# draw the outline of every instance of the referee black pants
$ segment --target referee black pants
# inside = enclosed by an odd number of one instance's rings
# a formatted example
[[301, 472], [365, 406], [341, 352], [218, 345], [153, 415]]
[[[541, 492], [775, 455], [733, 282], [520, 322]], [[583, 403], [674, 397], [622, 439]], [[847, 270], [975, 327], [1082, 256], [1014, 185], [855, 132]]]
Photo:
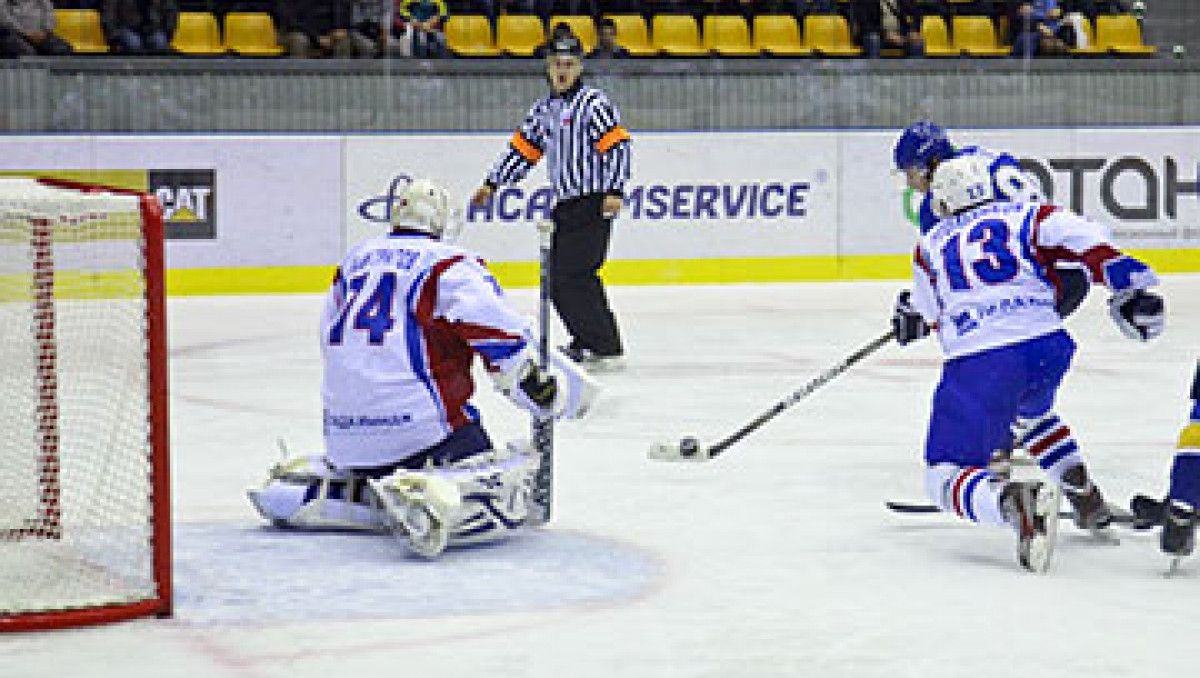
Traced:
[[592, 194], [559, 202], [553, 209], [552, 217], [555, 225], [551, 255], [551, 297], [557, 312], [572, 339], [572, 345], [577, 348], [588, 349], [601, 356], [622, 355], [623, 349], [615, 317], [609, 306], [608, 299], [598, 272], [606, 260], [611, 233], [611, 221], [602, 215], [603, 194]]

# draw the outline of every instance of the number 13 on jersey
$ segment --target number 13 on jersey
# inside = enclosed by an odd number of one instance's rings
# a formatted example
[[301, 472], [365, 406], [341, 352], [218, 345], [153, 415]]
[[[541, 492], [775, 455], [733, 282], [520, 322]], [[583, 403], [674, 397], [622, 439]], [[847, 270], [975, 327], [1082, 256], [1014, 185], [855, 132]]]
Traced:
[[1011, 230], [1008, 223], [999, 219], [987, 219], [970, 225], [969, 229], [953, 233], [944, 242], [941, 247], [942, 268], [945, 272], [950, 288], [957, 291], [966, 291], [977, 285], [994, 285], [1006, 283], [1014, 279], [1021, 270], [1021, 260], [1013, 250], [1027, 251], [1011, 240]]

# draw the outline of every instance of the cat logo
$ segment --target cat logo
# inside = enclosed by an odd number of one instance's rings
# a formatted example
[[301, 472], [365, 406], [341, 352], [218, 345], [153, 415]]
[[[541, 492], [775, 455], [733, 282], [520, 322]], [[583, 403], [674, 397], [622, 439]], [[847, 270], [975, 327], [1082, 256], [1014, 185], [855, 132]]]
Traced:
[[215, 170], [151, 170], [148, 174], [149, 191], [158, 199], [164, 210], [165, 231], [168, 239], [216, 239], [215, 217], [216, 195]]

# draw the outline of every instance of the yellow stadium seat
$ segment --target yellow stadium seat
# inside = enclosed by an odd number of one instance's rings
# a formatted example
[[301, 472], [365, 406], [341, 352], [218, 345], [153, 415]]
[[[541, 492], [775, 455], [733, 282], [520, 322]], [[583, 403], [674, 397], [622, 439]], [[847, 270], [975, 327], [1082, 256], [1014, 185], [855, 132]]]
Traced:
[[538, 47], [545, 43], [546, 37], [545, 30], [539, 17], [532, 15], [525, 15], [505, 14], [497, 18], [496, 46], [506, 53], [515, 56], [531, 56]]
[[650, 42], [648, 30], [645, 21], [641, 15], [633, 14], [609, 14], [604, 17], [612, 20], [616, 28], [618, 44], [628, 50], [631, 56], [650, 56], [655, 55], [659, 52]]
[[953, 44], [969, 56], [1001, 57], [1010, 55], [1012, 49], [999, 45], [995, 28], [990, 18], [986, 16], [971, 16], [954, 16], [952, 26]]
[[800, 36], [799, 26], [794, 17], [787, 15], [759, 15], [754, 17], [753, 28], [754, 45], [762, 52], [777, 56], [808, 56], [812, 55], [812, 50], [805, 46]]
[[701, 44], [699, 30], [696, 21], [691, 15], [660, 14], [653, 17], [651, 33], [652, 43], [661, 53], [673, 56], [704, 56], [709, 54], [708, 50]]
[[935, 15], [931, 15], [923, 18], [921, 26], [921, 33], [924, 39], [926, 56], [933, 57], [953, 57], [960, 56], [961, 50], [953, 46], [950, 40], [948, 28], [943, 17]]
[[704, 18], [703, 29], [703, 46], [710, 51], [715, 52], [723, 56], [759, 56], [760, 50], [752, 43], [749, 29], [744, 19], [740, 16], [709, 15]]
[[263, 12], [230, 12], [224, 16], [224, 34], [226, 47], [237, 54], [245, 56], [278, 56], [285, 50], [279, 45], [274, 23], [270, 14]]
[[206, 12], [180, 12], [178, 16], [178, 23], [170, 46], [181, 54], [190, 55], [220, 55], [226, 52], [217, 22], [213, 14]]
[[1138, 56], [1147, 56], [1155, 54], [1158, 50], [1153, 46], [1144, 45], [1141, 29], [1135, 17], [1127, 14], [1121, 15], [1101, 15], [1097, 17], [1096, 28], [1096, 45], [1114, 54]]
[[1097, 45], [1095, 33], [1090, 20], [1085, 16], [1080, 16], [1078, 23], [1075, 24], [1082, 34], [1080, 37], [1086, 42], [1086, 46], [1071, 48], [1069, 54], [1084, 56], [1107, 54], [1107, 49]]
[[581, 42], [585, 51], [589, 53], [594, 49], [597, 43], [597, 33], [595, 24], [591, 16], [575, 15], [565, 15], [561, 16], [552, 16], [548, 24], [551, 31], [558, 23], [564, 23], [570, 26]]
[[860, 56], [864, 51], [852, 42], [847, 21], [841, 15], [832, 14], [828, 15], [809, 15], [805, 17], [804, 24], [805, 45], [821, 56], [843, 57]]
[[103, 31], [99, 12], [92, 9], [55, 9], [55, 33], [71, 44], [76, 53], [107, 53], [109, 49]]
[[455, 55], [470, 57], [492, 57], [501, 55], [501, 51], [495, 44], [491, 26], [488, 17], [480, 15], [450, 15], [445, 28], [445, 35], [448, 47]]

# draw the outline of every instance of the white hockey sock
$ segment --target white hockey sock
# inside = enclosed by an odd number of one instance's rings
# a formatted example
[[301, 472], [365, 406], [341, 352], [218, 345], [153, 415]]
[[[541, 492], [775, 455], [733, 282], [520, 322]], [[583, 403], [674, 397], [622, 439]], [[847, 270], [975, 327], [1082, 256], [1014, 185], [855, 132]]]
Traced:
[[977, 467], [963, 467], [946, 463], [930, 466], [926, 471], [926, 491], [931, 500], [941, 509], [977, 523], [992, 525], [1009, 525], [999, 507], [1000, 492], [1003, 486], [985, 469]]
[[1054, 413], [1050, 412], [1040, 417], [1029, 419], [1018, 419], [1016, 429], [1021, 432], [1017, 441], [1048, 475], [1061, 485], [1063, 473], [1075, 465], [1083, 463], [1078, 446], [1068, 426]]

